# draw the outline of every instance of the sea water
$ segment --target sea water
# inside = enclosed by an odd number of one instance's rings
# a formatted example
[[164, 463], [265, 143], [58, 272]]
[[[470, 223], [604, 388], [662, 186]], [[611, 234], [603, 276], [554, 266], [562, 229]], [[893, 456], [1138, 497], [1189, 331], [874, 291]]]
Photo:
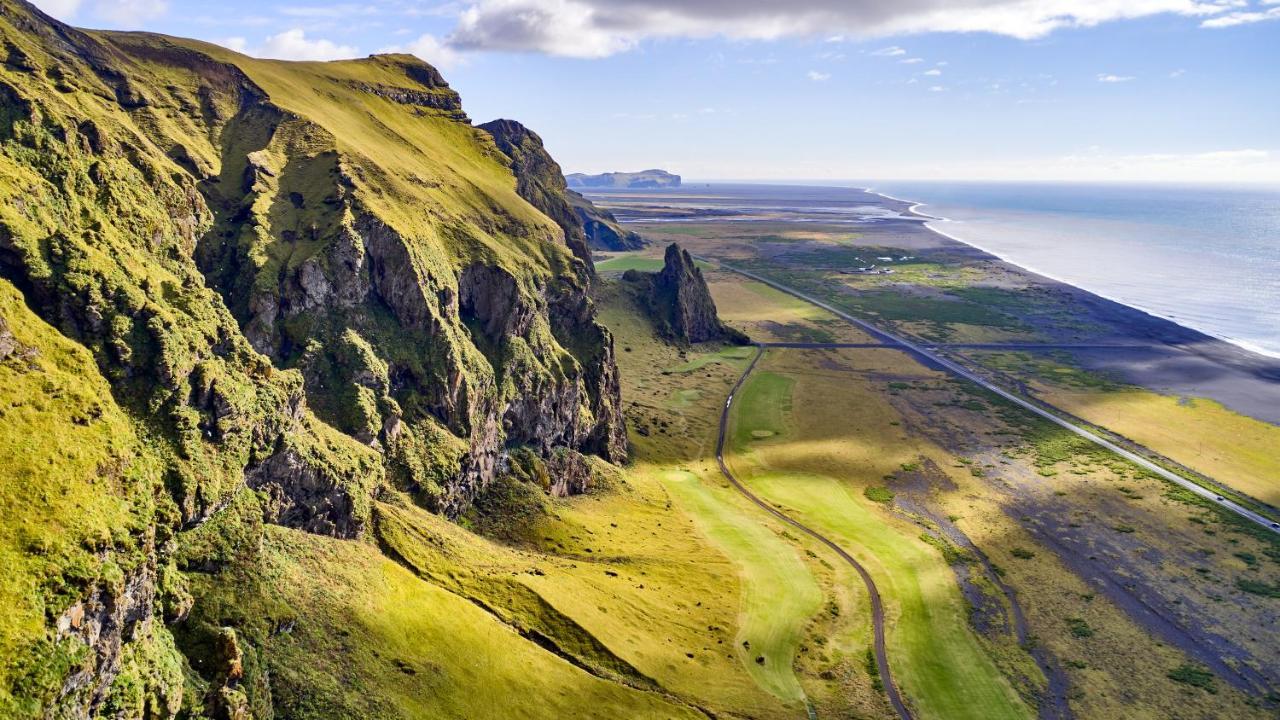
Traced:
[[873, 191], [920, 204], [915, 211], [939, 218], [928, 223], [931, 228], [1029, 269], [1264, 354], [1280, 357], [1280, 189], [1258, 188], [1012, 183], [899, 183], [867, 183]]
[[624, 221], [711, 222], [743, 222], [777, 220], [857, 225], [898, 214], [872, 202], [858, 187], [915, 204], [915, 211], [932, 217], [927, 223], [932, 229], [1003, 258], [1012, 263], [1263, 354], [1280, 357], [1280, 188], [1247, 188], [1020, 183], [869, 182], [861, 181], [818, 186], [817, 182], [785, 185], [691, 182], [678, 189], [602, 194], [644, 208], [638, 212], [618, 207], [618, 217]]

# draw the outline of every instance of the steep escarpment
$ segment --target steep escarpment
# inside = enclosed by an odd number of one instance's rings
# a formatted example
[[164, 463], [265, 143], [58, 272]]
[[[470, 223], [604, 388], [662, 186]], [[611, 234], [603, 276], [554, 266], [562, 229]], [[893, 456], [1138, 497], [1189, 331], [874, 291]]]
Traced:
[[540, 137], [519, 122], [506, 119], [499, 119], [478, 126], [491, 135], [498, 148], [509, 157], [511, 168], [517, 179], [517, 191], [519, 195], [554, 221], [564, 232], [566, 244], [584, 264], [589, 272], [593, 272], [586, 236], [582, 225], [569, 201], [569, 192], [560, 167], [546, 150]]
[[[0, 614], [0, 716], [168, 717], [185, 705], [195, 714], [231, 716], [270, 699], [254, 669], [267, 635], [218, 630], [231, 619], [198, 609], [227, 561], [218, 550], [232, 534], [251, 547], [265, 523], [344, 540], [366, 536], [375, 495], [400, 489], [427, 508], [453, 517], [463, 511], [517, 450], [552, 461], [586, 452], [619, 462], [627, 452], [611, 336], [595, 321], [584, 266], [561, 227], [517, 195], [517, 180], [488, 135], [470, 126], [455, 94], [431, 67], [409, 56], [381, 56], [359, 61], [297, 64], [253, 60], [211, 45], [145, 34], [88, 32], [68, 27], [15, 0], [0, 0], [0, 370], [3, 375], [0, 548], [6, 571]], [[192, 626], [174, 638], [172, 623]]]
[[725, 325], [719, 319], [715, 305], [701, 272], [690, 255], [675, 242], [666, 248], [663, 268], [654, 274], [629, 269], [623, 276], [623, 281], [635, 288], [639, 299], [646, 307], [660, 335], [679, 343], [699, 343], [713, 340], [745, 344], [748, 340], [743, 333]]
[[597, 206], [582, 195], [572, 190], [567, 190], [566, 194], [572, 207], [582, 225], [589, 246], [598, 249], [616, 251], [638, 250], [645, 245], [644, 239], [637, 233], [624, 229], [611, 212]]
[[498, 119], [479, 126], [491, 135], [500, 150], [510, 158], [510, 165], [517, 179], [517, 193], [557, 223], [565, 233], [566, 242], [577, 257], [583, 259], [589, 273], [594, 273], [589, 248], [612, 250], [638, 249], [645, 243], [638, 234], [622, 229], [612, 214], [599, 208], [579, 193], [569, 189], [560, 167], [546, 150], [540, 136], [514, 120]]

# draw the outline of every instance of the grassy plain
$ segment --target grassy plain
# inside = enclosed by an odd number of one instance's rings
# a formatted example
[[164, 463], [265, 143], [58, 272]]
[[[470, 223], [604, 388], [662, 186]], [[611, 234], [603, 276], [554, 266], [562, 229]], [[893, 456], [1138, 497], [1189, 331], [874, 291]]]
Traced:
[[725, 496], [731, 491], [718, 488], [690, 472], [675, 470], [664, 473], [665, 486], [720, 551], [739, 564], [743, 588], [739, 627], [733, 643], [734, 651], [759, 685], [785, 702], [800, 703], [806, 698], [793, 669], [794, 660], [810, 618], [817, 614], [823, 603], [823, 592], [802, 560], [800, 550], [769, 529], [758, 511], [741, 507], [737, 499]]
[[[866, 476], [919, 500], [911, 511], [888, 498], [897, 515], [905, 512], [929, 532], [948, 526], [989, 559], [991, 574], [1010, 589], [1025, 614], [1031, 646], [1039, 647], [1065, 676], [1064, 699], [1082, 717], [1108, 716], [1163, 717], [1201, 714], [1266, 715], [1266, 707], [1187, 654], [1227, 660], [1230, 666], [1261, 669], [1273, 653], [1255, 629], [1270, 612], [1266, 576], [1274, 573], [1277, 547], [1212, 509], [1179, 499], [1163, 482], [1052, 429], [1041, 428], [960, 383], [886, 350], [844, 350], [837, 354], [806, 352], [810, 370], [843, 365], [848, 372], [838, 388], [801, 397], [802, 382], [793, 391], [804, 418], [844, 394], [854, 406], [839, 418], [824, 417], [818, 433], [846, 433], [840, 455], [865, 452]], [[1024, 652], [1006, 638], [983, 633], [977, 639], [1030, 703], [1050, 692]], [[1075, 393], [1112, 393], [1118, 389], [1113, 381], [1076, 370], [1052, 373], [1057, 382]], [[818, 444], [781, 443], [771, 421], [759, 434], [736, 431], [735, 438], [761, 446], [777, 444], [770, 452], [803, 454]], [[1162, 635], [1144, 607], [1173, 607], [1173, 636]], [[912, 492], [917, 467], [933, 465], [941, 472], [923, 491]], [[1179, 680], [1186, 666], [1215, 678], [1204, 687]], [[859, 420], [857, 408], [885, 406], [884, 415], [876, 425]], [[734, 294], [716, 298], [726, 313], [734, 312]], [[1000, 595], [992, 582], [984, 582], [986, 595]], [[736, 240], [727, 243], [728, 253], [743, 252]], [[916, 514], [921, 505], [933, 511], [926, 518]], [[973, 579], [973, 553], [964, 550]], [[854, 503], [866, 499], [856, 491], [849, 492]], [[1210, 651], [1200, 643], [1216, 636]]]
[[519, 717], [523, 718], [596, 717], [694, 718], [702, 714], [664, 694], [597, 677], [522, 637], [518, 625], [510, 624], [458, 592], [423, 579], [366, 543], [347, 542], [269, 526], [250, 577], [244, 577], [239, 591], [213, 589], [204, 595], [209, 606], [202, 610], [241, 620], [241, 627], [267, 626], [273, 701], [277, 713], [288, 716], [405, 717]]
[[[885, 419], [891, 414], [886, 407], [853, 402], [841, 372], [813, 368], [815, 358], [785, 350], [772, 350], [737, 396], [732, 435], [733, 469], [766, 500], [777, 503], [840, 543], [870, 569], [888, 606], [890, 661], [899, 684], [922, 718], [1018, 718], [1032, 715], [966, 622], [968, 611], [951, 570], [936, 548], [919, 539], [921, 530], [864, 498], [862, 490], [882, 483], [884, 476], [912, 458], [911, 443], [903, 443]], [[896, 453], [873, 450], [886, 446], [898, 448]], [[803, 413], [793, 409], [795, 402], [803, 402]]]
[[1036, 395], [1086, 421], [1108, 429], [1245, 494], [1278, 508], [1280, 503], [1280, 428], [1235, 412], [1212, 400], [1161, 394], [1135, 386], [1117, 383], [1076, 367], [1067, 359], [1029, 358], [1026, 353], [974, 353], [979, 361], [1028, 381]]
[[813, 305], [804, 302], [761, 283], [750, 281], [736, 274], [724, 271], [713, 270], [704, 273], [721, 318], [726, 322], [744, 331], [755, 341], [768, 342], [776, 341], [866, 343], [874, 341], [870, 337], [848, 323]]
[[823, 718], [854, 712], [863, 716], [883, 716], [892, 711], [862, 661], [871, 639], [866, 597], [857, 579], [823, 548], [787, 530], [744, 499], [722, 479], [713, 456], [720, 409], [731, 386], [753, 356], [754, 348], [700, 347], [683, 351], [655, 341], [649, 323], [619, 303], [625, 299], [613, 294], [602, 301], [602, 318], [616, 335], [624, 384], [624, 398], [638, 462], [625, 478], [634, 486], [656, 478], [671, 500], [666, 528], [679, 519], [691, 523], [707, 541], [704, 562], [730, 564], [739, 583], [714, 590], [736, 605], [738, 616], [724, 627], [734, 628], [733, 647], [722, 647], [755, 682], [757, 690], [769, 693], [778, 705], [738, 703], [746, 716], [769, 716], [770, 707], [786, 708], [791, 717], [803, 712], [800, 701], [807, 700]]

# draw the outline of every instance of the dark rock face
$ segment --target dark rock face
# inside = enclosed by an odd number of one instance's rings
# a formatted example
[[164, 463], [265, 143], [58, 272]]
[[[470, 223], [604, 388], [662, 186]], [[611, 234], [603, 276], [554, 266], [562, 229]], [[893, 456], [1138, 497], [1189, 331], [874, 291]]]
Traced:
[[513, 120], [499, 119], [477, 126], [491, 135], [496, 145], [510, 160], [510, 166], [517, 179], [517, 192], [523, 198], [557, 223], [564, 232], [566, 246], [585, 264], [588, 273], [594, 273], [583, 225], [567, 198], [567, 186], [561, 168], [547, 152], [540, 137], [520, 123]]
[[744, 334], [726, 326], [719, 320], [714, 302], [701, 272], [687, 251], [674, 242], [666, 249], [663, 269], [656, 273], [647, 273], [631, 270], [624, 274], [623, 280], [639, 287], [641, 295], [660, 334], [665, 337], [683, 343], [698, 343], [712, 340], [738, 343], [749, 342]]
[[646, 244], [643, 238], [637, 233], [623, 229], [612, 213], [607, 210], [600, 208], [576, 191], [567, 190], [566, 195], [581, 223], [589, 246], [596, 249], [615, 251], [637, 250]]

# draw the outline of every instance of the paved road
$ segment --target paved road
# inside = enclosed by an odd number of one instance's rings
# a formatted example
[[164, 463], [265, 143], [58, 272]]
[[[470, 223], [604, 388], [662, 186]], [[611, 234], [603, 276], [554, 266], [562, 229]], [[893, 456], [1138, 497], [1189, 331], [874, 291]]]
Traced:
[[[819, 307], [856, 326], [884, 343], [909, 351], [957, 376], [970, 381], [1008, 401], [1069, 431], [1191, 492], [1264, 528], [1280, 534], [1280, 524], [1213, 491], [1168, 470], [1155, 463], [994, 384], [964, 367], [935, 352], [936, 346], [926, 346], [906, 339], [838, 309], [818, 299], [787, 286], [752, 272], [740, 269], [707, 258], [693, 256], [706, 262], [716, 262], [720, 268], [760, 282], [780, 291]], [[838, 343], [830, 345], [837, 348], [842, 346]]]
[[1165, 345], [1156, 343], [1027, 343], [1005, 342], [1003, 343], [950, 343], [938, 344], [929, 346], [939, 348], [1007, 350], [1123, 350], [1150, 349], [1154, 347], [1169, 348]]
[[[734, 487], [756, 505], [777, 518], [814, 538], [834, 552], [857, 571], [864, 583], [870, 598], [874, 636], [874, 654], [881, 681], [891, 704], [901, 720], [912, 720], [913, 716], [903, 700], [893, 679], [888, 662], [886, 649], [883, 605], [875, 583], [865, 568], [845, 550], [828, 538], [784, 513], [755, 495], [734, 476], [723, 457], [728, 424], [733, 399], [764, 353], [765, 345], [758, 345], [757, 353], [732, 388], [723, 408], [719, 424], [716, 448], [716, 458], [722, 473]], [[808, 709], [810, 718], [816, 717], [811, 705]]]
[[[926, 347], [933, 349], [1021, 350], [1094, 350], [1121, 349], [1128, 350], [1153, 348], [1153, 344], [1078, 343], [988, 343], [972, 344], [948, 343], [946, 344], [931, 344]], [[863, 343], [786, 341], [768, 342], [762, 344], [770, 347], [793, 348], [898, 348], [905, 347], [900, 343], [886, 339], [880, 342]]]

